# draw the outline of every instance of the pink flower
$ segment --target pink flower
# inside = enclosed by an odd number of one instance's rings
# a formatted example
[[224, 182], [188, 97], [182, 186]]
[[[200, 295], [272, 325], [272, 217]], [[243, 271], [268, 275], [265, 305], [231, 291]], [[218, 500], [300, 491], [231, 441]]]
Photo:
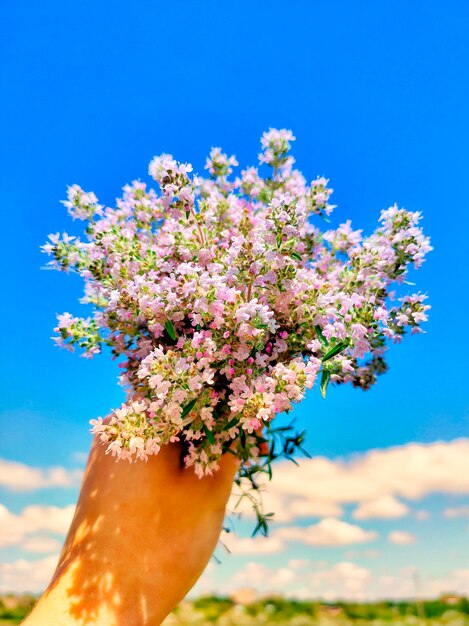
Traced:
[[405, 294], [406, 270], [420, 267], [431, 247], [420, 226], [421, 214], [393, 206], [381, 212], [376, 230], [367, 237], [348, 220], [322, 233], [318, 217], [328, 218], [334, 208], [329, 180], [322, 175], [309, 183], [296, 168], [290, 149], [295, 137], [288, 129], [269, 129], [261, 138], [260, 168], [245, 167], [238, 178], [230, 178], [238, 160], [213, 147], [206, 163], [208, 178], [193, 177], [191, 164], [178, 162], [166, 153], [152, 159], [148, 171], [160, 187], [157, 192], [138, 180], [126, 185], [115, 207], [102, 207], [94, 194], [74, 185], [68, 188], [64, 204], [72, 217], [89, 221], [82, 238], [56, 232], [41, 249], [51, 257], [50, 267], [82, 275], [86, 288], [81, 302], [95, 309], [90, 317], [77, 317], [65, 312], [57, 317], [55, 344], [88, 358], [100, 352], [102, 344], [108, 346], [121, 371], [119, 382], [125, 388], [127, 400], [105, 422], [100, 418], [91, 422], [92, 429], [111, 455], [124, 460], [146, 459], [168, 442], [185, 440], [189, 449], [184, 461], [200, 476], [213, 473], [226, 444], [237, 438], [246, 459], [259, 457], [255, 433], [278, 413], [290, 410], [319, 379], [368, 389], [386, 368], [384, 357], [390, 342], [401, 342], [405, 333], [419, 333], [429, 311], [423, 294]]

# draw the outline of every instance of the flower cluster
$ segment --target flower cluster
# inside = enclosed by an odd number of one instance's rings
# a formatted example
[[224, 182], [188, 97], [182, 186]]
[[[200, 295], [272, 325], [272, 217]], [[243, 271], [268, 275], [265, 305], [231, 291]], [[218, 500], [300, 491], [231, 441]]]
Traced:
[[[271, 129], [263, 135], [259, 167], [248, 167], [232, 180], [231, 176], [237, 160], [214, 147], [207, 161], [208, 179], [192, 176], [192, 165], [179, 163], [167, 154], [152, 159], [148, 170], [159, 186], [159, 194], [139, 180], [125, 187], [114, 208], [99, 205], [96, 196], [75, 185], [68, 189], [68, 200], [64, 203], [73, 217], [88, 221], [83, 238], [54, 234], [42, 249], [54, 258], [49, 264], [58, 269], [78, 272], [86, 281], [83, 301], [94, 306], [91, 318], [78, 318], [66, 313], [58, 316], [56, 343], [71, 350], [82, 348], [84, 357], [92, 357], [106, 344], [121, 361], [121, 382], [127, 390], [127, 401], [106, 420], [93, 420], [93, 430], [110, 453], [125, 460], [145, 459], [170, 441], [182, 442], [185, 462], [201, 476], [217, 469], [220, 456], [228, 451], [240, 457], [244, 468], [255, 467], [264, 454], [269, 462], [275, 457], [272, 446], [266, 454], [262, 445], [270, 437], [274, 415], [290, 410], [318, 380], [323, 397], [329, 384], [349, 383], [367, 390], [386, 369], [385, 353], [390, 343], [400, 341], [407, 330], [418, 333], [428, 310], [424, 294], [401, 294], [410, 265], [418, 268], [431, 248], [419, 225], [420, 214], [395, 207], [382, 211], [376, 231], [365, 237], [347, 221], [322, 233], [313, 221], [319, 217], [327, 219], [334, 209], [328, 180], [321, 176], [309, 184], [295, 166], [289, 151], [294, 138], [290, 131]], [[302, 441], [301, 436], [286, 438], [286, 453], [291, 456]]]

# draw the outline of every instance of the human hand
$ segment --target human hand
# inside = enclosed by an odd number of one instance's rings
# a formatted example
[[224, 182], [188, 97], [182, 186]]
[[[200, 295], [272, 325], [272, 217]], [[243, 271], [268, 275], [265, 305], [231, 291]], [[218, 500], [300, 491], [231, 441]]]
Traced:
[[115, 462], [95, 440], [90, 454], [75, 515], [54, 576], [46, 592], [25, 622], [25, 626], [77, 625], [138, 626], [160, 624], [196, 582], [207, 564], [218, 540], [224, 518], [225, 508], [239, 463], [233, 455], [227, 453], [221, 458], [220, 470], [213, 475], [199, 479], [191, 468], [183, 468], [180, 462], [181, 446], [175, 443], [163, 447], [158, 455], [150, 457], [148, 461], [135, 463]]

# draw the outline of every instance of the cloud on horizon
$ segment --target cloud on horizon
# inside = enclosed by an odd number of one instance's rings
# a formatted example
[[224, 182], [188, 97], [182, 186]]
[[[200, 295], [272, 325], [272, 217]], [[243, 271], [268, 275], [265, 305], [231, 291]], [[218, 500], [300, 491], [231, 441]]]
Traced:
[[411, 565], [400, 568], [396, 573], [375, 571], [351, 561], [340, 561], [332, 565], [324, 562], [314, 562], [307, 559], [288, 560], [285, 567], [270, 567], [262, 563], [249, 561], [226, 581], [217, 576], [216, 567], [211, 567], [203, 576], [191, 594], [193, 596], [204, 593], [218, 593], [222, 594], [244, 588], [254, 589], [261, 595], [280, 593], [292, 598], [303, 599], [321, 599], [325, 601], [347, 600], [352, 601], [373, 601], [381, 599], [409, 599], [417, 597], [432, 598], [446, 592], [466, 594], [469, 586], [469, 569], [456, 569], [449, 571], [446, 577], [436, 578], [420, 578], [419, 590], [415, 586], [415, 577], [418, 569]]
[[[259, 556], [278, 561], [285, 557], [285, 564], [275, 568], [246, 559], [231, 579], [224, 576], [212, 583], [220, 593], [237, 587], [244, 580], [244, 586], [260, 581], [260, 591], [268, 584], [271, 591], [294, 590], [298, 597], [349, 597], [355, 599], [383, 597], [403, 597], [414, 594], [412, 576], [394, 572], [381, 575], [354, 561], [369, 557], [385, 563], [386, 543], [404, 547], [419, 542], [417, 535], [405, 528], [387, 529], [378, 547], [365, 545], [380, 537], [368, 520], [429, 519], [429, 512], [419, 506], [412, 510], [411, 503], [436, 493], [462, 496], [469, 494], [469, 439], [423, 444], [416, 443], [364, 452], [344, 459], [300, 459], [300, 468], [283, 461], [276, 466], [272, 482], [263, 486], [264, 511], [275, 511], [277, 523], [273, 525], [270, 537], [241, 537], [231, 534], [221, 538], [235, 557]], [[0, 503], [0, 548], [19, 550], [17, 559], [0, 565], [0, 591], [41, 591], [47, 583], [55, 565], [62, 538], [67, 531], [75, 508], [73, 504], [63, 507], [40, 505], [27, 506], [16, 514]], [[14, 493], [50, 488], [61, 489], [77, 485], [82, 470], [68, 470], [62, 467], [39, 468], [0, 459], [0, 487]], [[422, 593], [462, 589], [469, 579], [469, 571], [462, 568], [422, 586]], [[299, 547], [301, 556], [315, 553], [304, 551], [305, 546], [323, 549], [352, 546], [336, 563], [314, 562], [307, 558], [293, 558]], [[469, 505], [463, 504], [446, 508], [428, 524], [469, 517]], [[352, 520], [367, 520], [367, 527], [340, 518], [346, 505], [354, 507], [350, 513]], [[214, 570], [212, 566], [204, 576], [202, 585], [208, 585]], [[405, 556], [406, 550], [397, 550]]]
[[[347, 459], [330, 459], [323, 457], [298, 460], [299, 467], [285, 461], [277, 464], [274, 469], [272, 481], [261, 485], [264, 508], [266, 512], [275, 511], [275, 520], [285, 524], [299, 518], [316, 517], [341, 517], [344, 505], [355, 504], [354, 519], [389, 519], [402, 517], [410, 511], [409, 506], [398, 499], [418, 500], [435, 493], [458, 495], [469, 495], [469, 439], [461, 438], [449, 442], [415, 443], [381, 449], [375, 449], [362, 453], [350, 455]], [[236, 510], [250, 515], [249, 504], [246, 500]], [[229, 505], [233, 511], [238, 499], [236, 489]]]
[[[33, 505], [25, 508], [17, 515], [9, 511], [4, 505], [0, 504], [0, 548], [15, 546], [21, 547], [24, 551], [47, 552], [46, 546], [53, 545], [49, 536], [44, 537], [44, 533], [49, 533], [64, 536], [68, 530], [75, 510], [75, 503], [64, 507]], [[45, 540], [42, 544], [42, 550], [39, 544], [41, 535]], [[53, 550], [57, 549], [56, 543]]]
[[84, 471], [80, 469], [69, 469], [59, 466], [48, 468], [42, 468], [32, 467], [25, 464], [0, 458], [0, 487], [12, 492], [29, 492], [47, 488], [72, 488], [77, 486], [80, 482]]

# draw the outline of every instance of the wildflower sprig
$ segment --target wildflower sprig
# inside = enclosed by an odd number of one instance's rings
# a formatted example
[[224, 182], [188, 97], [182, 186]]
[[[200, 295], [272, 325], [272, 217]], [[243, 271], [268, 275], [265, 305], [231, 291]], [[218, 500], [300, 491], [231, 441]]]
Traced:
[[[281, 448], [271, 420], [278, 414], [290, 410], [316, 382], [324, 398], [329, 385], [349, 383], [367, 390], [386, 369], [385, 355], [390, 343], [400, 341], [407, 331], [420, 332], [429, 308], [422, 293], [402, 294], [410, 265], [418, 268], [431, 248], [419, 225], [420, 214], [393, 206], [382, 211], [376, 231], [365, 237], [347, 221], [322, 233], [320, 217], [328, 221], [335, 206], [329, 203], [332, 191], [326, 178], [318, 177], [309, 184], [295, 166], [289, 150], [294, 139], [292, 131], [271, 129], [261, 139], [260, 167], [250, 167], [233, 176], [237, 160], [214, 147], [206, 161], [207, 179], [192, 175], [192, 165], [178, 162], [166, 153], [150, 161], [149, 172], [159, 186], [158, 193], [139, 180], [125, 186], [114, 208], [102, 206], [94, 195], [73, 184], [64, 203], [73, 218], [88, 221], [82, 237], [54, 234], [43, 247], [53, 268], [80, 273], [86, 283], [83, 301], [93, 306], [93, 314], [85, 320], [66, 313], [58, 316], [56, 343], [69, 349], [81, 348], [85, 357], [92, 357], [106, 345], [122, 360], [120, 381], [127, 391], [127, 401], [106, 420], [92, 420], [93, 429], [108, 452], [123, 460], [145, 459], [169, 442], [182, 441], [186, 466], [193, 466], [199, 477], [217, 470], [220, 456], [227, 451], [241, 458], [239, 477], [254, 486], [256, 473], [271, 472], [271, 463], [280, 456], [293, 459], [303, 444], [304, 433], [287, 432]], [[271, 452], [262, 452], [266, 440]]]

